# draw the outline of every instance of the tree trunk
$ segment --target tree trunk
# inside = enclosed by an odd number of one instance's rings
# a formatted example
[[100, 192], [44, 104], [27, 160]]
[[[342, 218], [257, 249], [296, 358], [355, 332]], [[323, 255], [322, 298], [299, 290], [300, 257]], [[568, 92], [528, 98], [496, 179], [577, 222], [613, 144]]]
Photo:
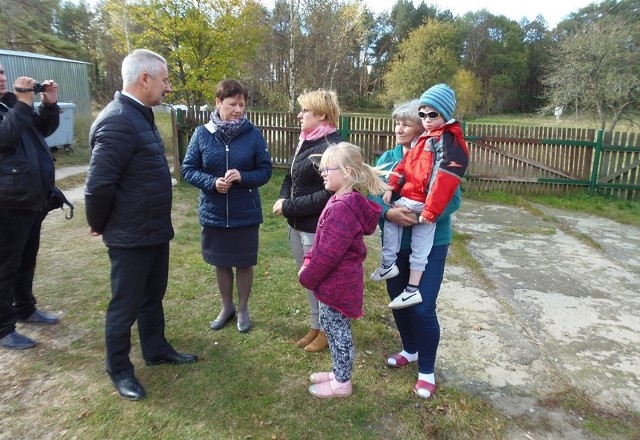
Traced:
[[631, 105], [631, 102], [627, 102], [618, 107], [614, 112], [614, 114], [609, 128], [607, 132], [611, 134], [612, 134], [615, 127], [619, 121], [625, 109], [628, 105]]
[[295, 94], [296, 86], [295, 51], [294, 40], [294, 34], [296, 27], [297, 17], [297, 13], [299, 9], [299, 0], [290, 0], [290, 27], [289, 45], [290, 43], [289, 52], [289, 111], [293, 113], [295, 111], [296, 93]]

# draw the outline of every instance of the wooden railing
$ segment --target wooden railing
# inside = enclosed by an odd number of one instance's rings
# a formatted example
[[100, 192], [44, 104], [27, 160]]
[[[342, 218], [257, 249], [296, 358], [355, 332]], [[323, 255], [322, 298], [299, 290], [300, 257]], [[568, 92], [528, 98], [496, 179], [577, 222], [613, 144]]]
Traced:
[[[553, 127], [534, 127], [463, 123], [471, 158], [463, 188], [482, 191], [500, 190], [522, 194], [565, 193], [586, 188], [620, 198], [640, 200], [640, 134], [619, 132], [607, 137], [600, 130]], [[394, 146], [393, 122], [390, 117], [345, 115], [340, 118], [339, 131], [344, 139], [361, 147], [367, 162], [373, 164], [380, 153]], [[285, 167], [297, 142], [300, 131], [296, 114], [277, 112], [248, 112], [247, 116], [262, 132], [268, 144], [274, 166]], [[174, 115], [174, 143], [176, 163], [181, 163], [193, 129], [198, 125], [208, 122], [209, 112], [179, 112]]]

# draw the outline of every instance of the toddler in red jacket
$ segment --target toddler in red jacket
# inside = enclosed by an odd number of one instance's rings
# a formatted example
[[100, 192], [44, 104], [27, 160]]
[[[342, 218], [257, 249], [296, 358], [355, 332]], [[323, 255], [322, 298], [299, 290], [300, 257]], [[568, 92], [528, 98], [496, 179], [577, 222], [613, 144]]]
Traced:
[[[452, 116], [456, 103], [455, 92], [447, 84], [437, 84], [424, 92], [419, 101], [419, 116], [422, 120], [425, 131], [419, 138], [415, 146], [408, 152], [390, 175], [389, 182], [390, 189], [385, 192], [383, 199], [386, 204], [391, 204], [392, 192], [400, 192], [400, 198], [393, 205], [406, 207], [415, 212], [418, 218], [418, 224], [412, 226], [411, 237], [410, 272], [407, 288], [389, 304], [389, 308], [400, 309], [421, 303], [422, 299], [418, 286], [432, 248], [436, 226], [435, 222], [454, 194], [468, 165], [468, 151], [460, 124]], [[376, 282], [397, 276], [399, 271], [395, 263], [400, 248], [403, 227], [392, 222], [385, 221], [383, 230], [382, 251], [382, 264], [369, 277]]]
[[352, 393], [351, 374], [355, 359], [355, 351], [351, 330], [351, 320], [363, 316], [363, 264], [367, 252], [363, 235], [372, 235], [375, 231], [382, 208], [357, 191], [354, 187], [379, 195], [388, 187], [380, 177], [381, 173], [363, 162], [360, 147], [342, 141], [327, 148], [320, 159], [320, 170], [326, 189], [334, 193], [327, 203], [320, 216], [313, 245], [306, 255], [299, 273], [300, 284], [313, 291], [320, 304], [320, 323], [326, 334], [332, 358], [332, 371], [313, 373], [310, 377], [312, 384], [309, 388], [310, 394], [321, 398], [346, 397]]

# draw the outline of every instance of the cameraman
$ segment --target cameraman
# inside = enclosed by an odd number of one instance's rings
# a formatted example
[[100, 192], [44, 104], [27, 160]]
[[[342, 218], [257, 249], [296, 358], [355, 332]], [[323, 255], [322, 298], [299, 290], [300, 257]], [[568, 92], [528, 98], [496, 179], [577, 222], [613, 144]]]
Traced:
[[36, 341], [16, 332], [16, 321], [33, 324], [54, 324], [58, 322], [58, 318], [50, 314], [37, 310], [35, 306], [36, 302], [32, 292], [32, 285], [40, 239], [40, 228], [47, 211], [47, 200], [55, 182], [53, 158], [44, 138], [54, 132], [59, 124], [59, 114], [57, 84], [51, 80], [43, 81], [42, 102], [37, 111], [33, 109], [37, 81], [28, 77], [18, 77], [13, 84], [15, 93], [9, 92], [4, 68], [0, 63], [0, 347], [7, 349], [27, 349], [36, 346]]

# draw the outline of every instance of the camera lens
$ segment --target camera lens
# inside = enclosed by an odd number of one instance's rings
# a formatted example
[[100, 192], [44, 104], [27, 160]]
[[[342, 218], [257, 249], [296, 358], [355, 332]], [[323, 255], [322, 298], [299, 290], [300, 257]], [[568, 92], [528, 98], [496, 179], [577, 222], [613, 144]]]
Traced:
[[33, 88], [34, 93], [39, 93], [44, 91], [46, 86], [43, 85], [39, 83], [36, 83]]

